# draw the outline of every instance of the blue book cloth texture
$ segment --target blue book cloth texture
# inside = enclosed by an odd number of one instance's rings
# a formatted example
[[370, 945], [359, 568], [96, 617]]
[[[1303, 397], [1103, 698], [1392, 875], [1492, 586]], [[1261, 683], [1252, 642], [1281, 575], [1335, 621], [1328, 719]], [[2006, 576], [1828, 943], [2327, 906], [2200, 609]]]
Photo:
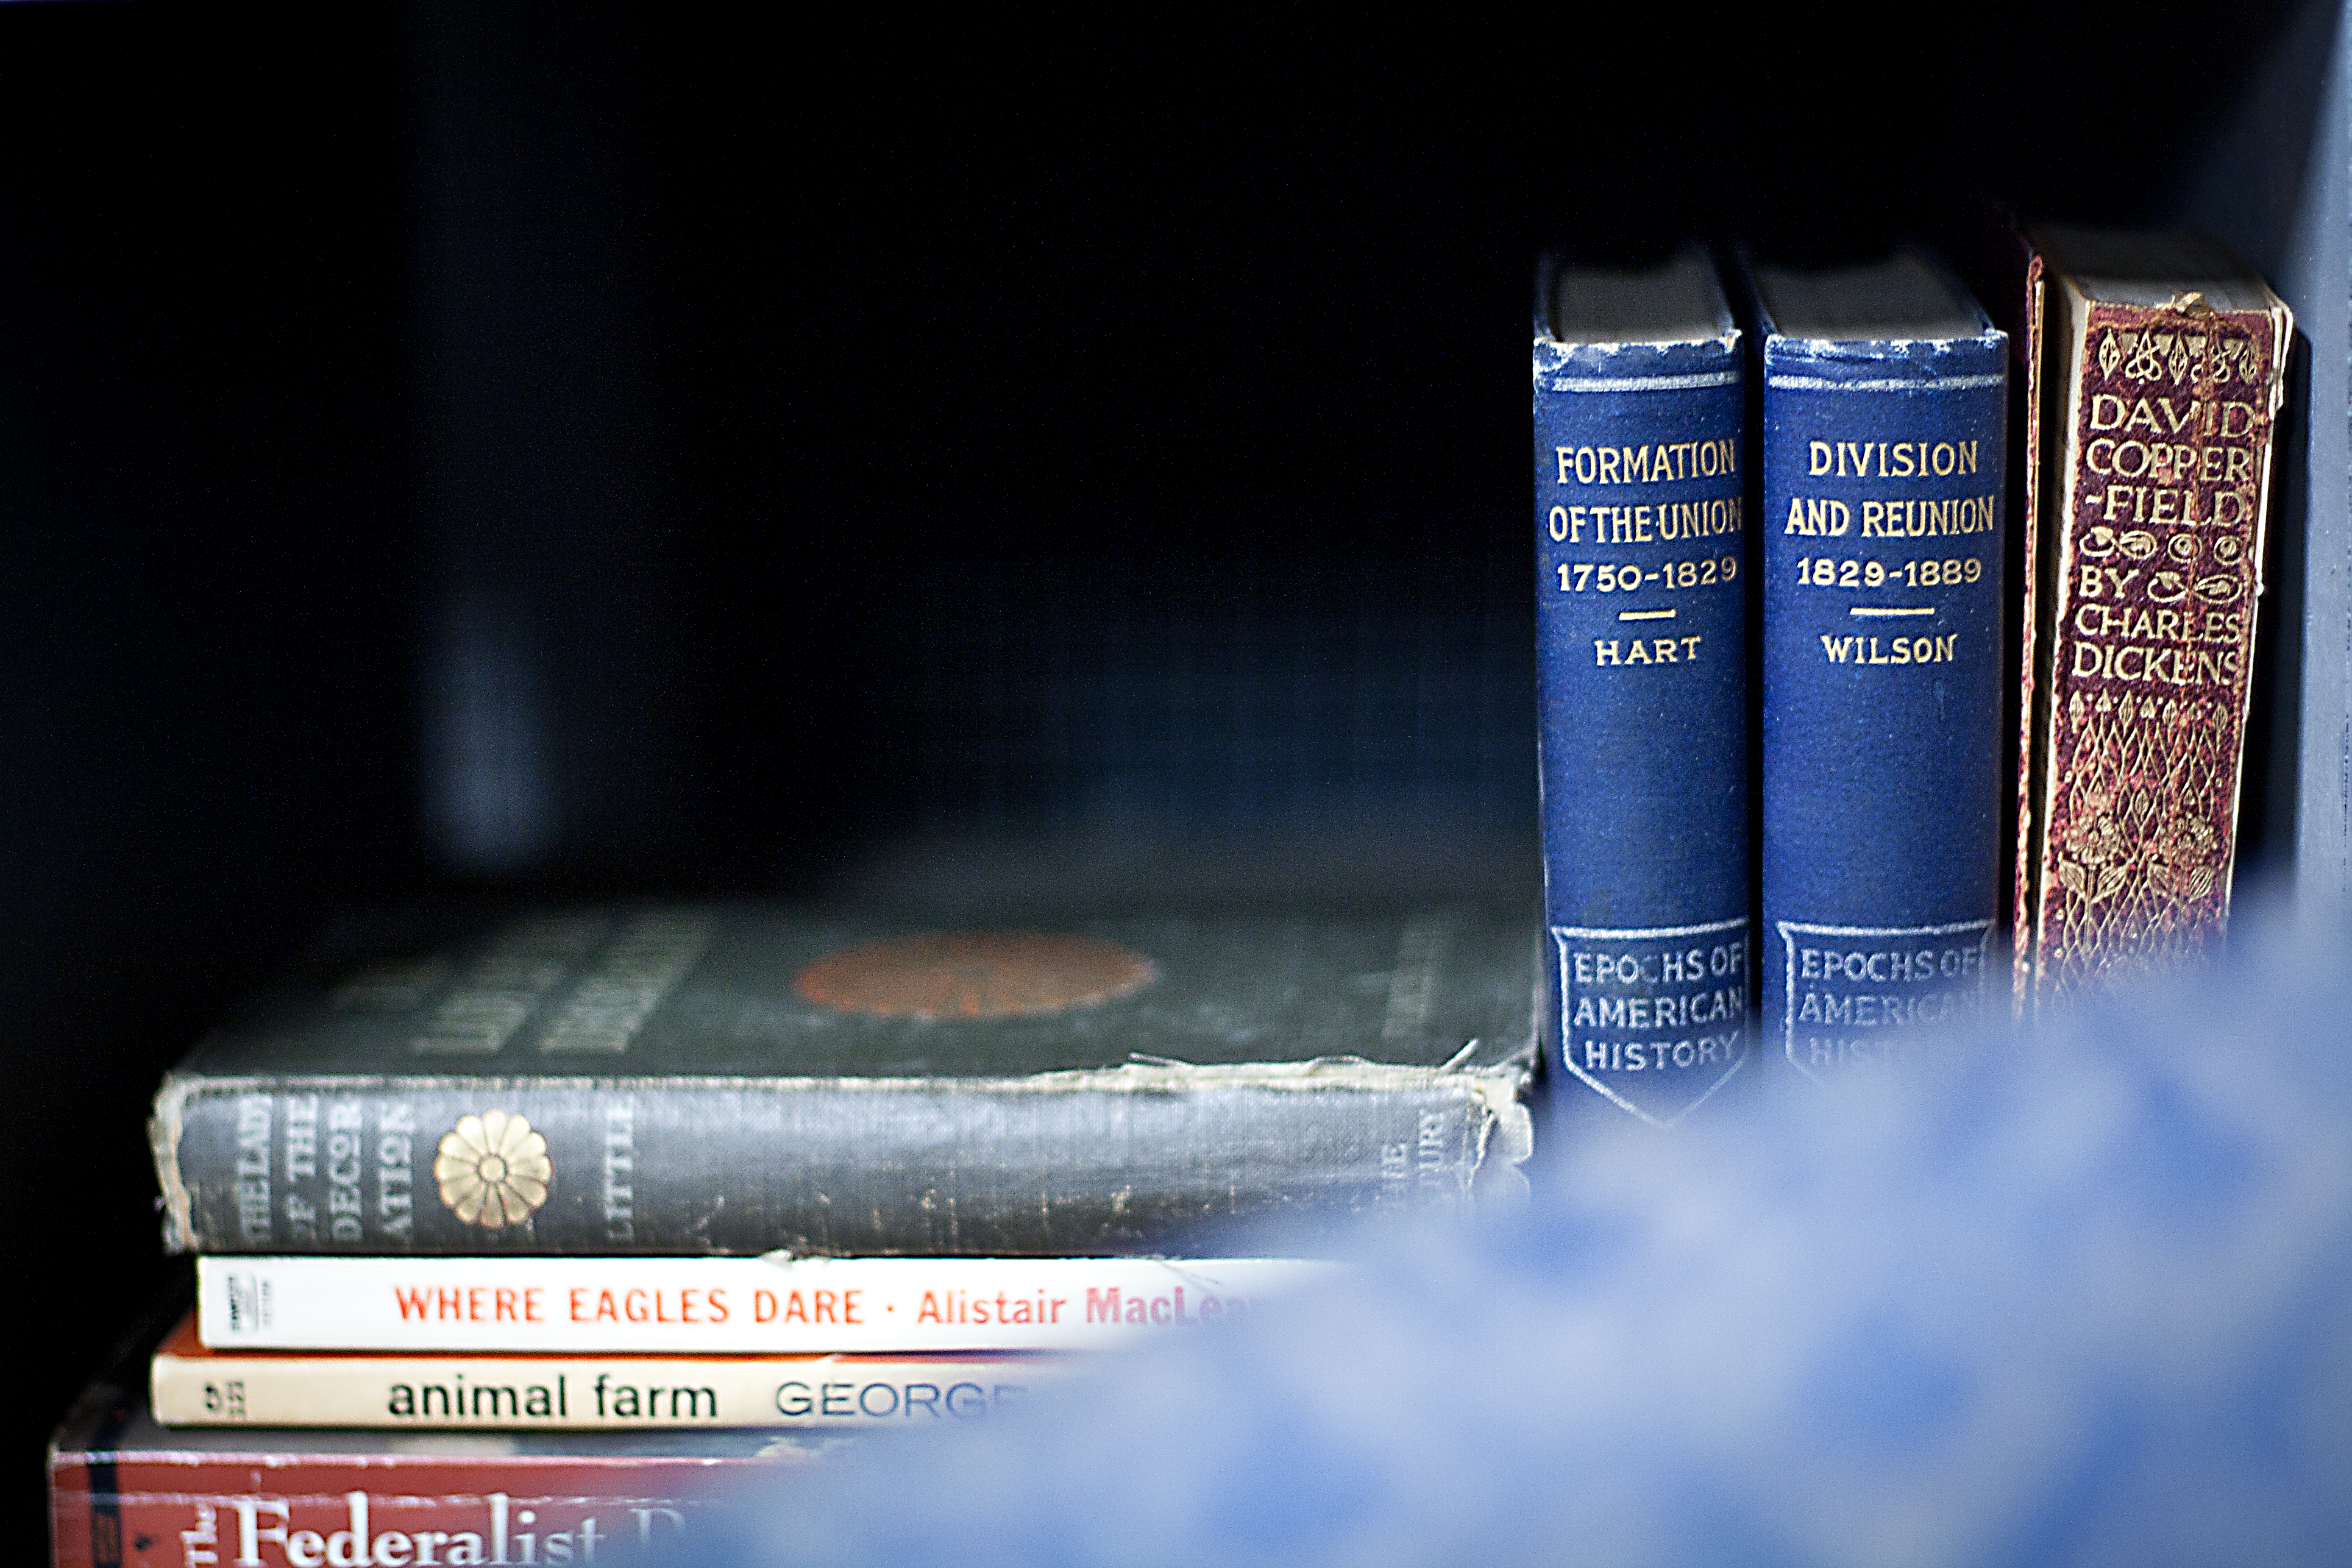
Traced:
[[1741, 337], [1710, 262], [1696, 252], [1645, 274], [1538, 269], [1533, 370], [1540, 769], [1549, 943], [1548, 1045], [1564, 1114], [1595, 1111], [1671, 1126], [1727, 1082], [1748, 1061], [1751, 959], [1748, 780], [1746, 432]]
[[1814, 275], [1752, 268], [1762, 360], [1761, 1026], [1767, 1052], [1812, 1078], [1900, 1057], [1919, 1027], [1965, 1019], [1998, 996], [1991, 944], [1999, 898], [2007, 340], [1967, 295], [1919, 256], [1903, 252], [1877, 266]]

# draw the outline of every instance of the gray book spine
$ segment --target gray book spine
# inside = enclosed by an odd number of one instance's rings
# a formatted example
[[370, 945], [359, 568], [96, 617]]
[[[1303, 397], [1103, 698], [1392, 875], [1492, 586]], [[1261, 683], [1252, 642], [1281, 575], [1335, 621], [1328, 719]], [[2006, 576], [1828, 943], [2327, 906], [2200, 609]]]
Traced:
[[175, 1075], [163, 1086], [152, 1127], [169, 1249], [213, 1253], [864, 1254], [1004, 1256], [1164, 1254], [1239, 1224], [1335, 1219], [1391, 1210], [1459, 1208], [1526, 1189], [1517, 1166], [1530, 1146], [1523, 1068], [1430, 1068], [1332, 1060], [1204, 1067], [1159, 1061], [1011, 1079]]

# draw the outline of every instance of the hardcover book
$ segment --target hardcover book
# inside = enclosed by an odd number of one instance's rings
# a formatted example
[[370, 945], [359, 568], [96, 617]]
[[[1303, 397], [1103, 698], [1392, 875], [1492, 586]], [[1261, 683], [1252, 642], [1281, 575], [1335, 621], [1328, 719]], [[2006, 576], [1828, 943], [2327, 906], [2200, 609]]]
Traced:
[[2237, 844], [2237, 813], [2264, 553], [2273, 439], [2294, 323], [2287, 308], [2259, 277], [2211, 241], [2189, 234], [2127, 234], [2052, 228], [2032, 235], [2045, 299], [2029, 299], [2046, 319], [2042, 509], [2032, 542], [2025, 605], [2027, 721], [2021, 751], [2014, 984], [2020, 1011], [2217, 943], [2225, 930]]
[[1770, 947], [1763, 967], [1763, 1020], [1788, 1063], [1813, 1077], [1897, 1057], [1910, 1030], [1976, 1012], [1991, 992], [1988, 968], [2000, 901], [2003, 519], [2009, 342], [1963, 291], [1920, 255], [1905, 251], [1876, 266], [1811, 274], [1758, 266], [1751, 274], [1763, 339], [1762, 911]]
[[773, 1469], [818, 1463], [828, 1450], [857, 1439], [852, 1433], [721, 1430], [437, 1434], [260, 1429], [168, 1430], [159, 1426], [129, 1378], [93, 1385], [52, 1437], [47, 1458], [51, 1562], [58, 1567], [306, 1568], [320, 1564], [554, 1564], [625, 1560], [643, 1551], [676, 1553], [724, 1531], [714, 1511], [732, 1488]]
[[1744, 387], [1740, 339], [1711, 263], [1696, 251], [1647, 273], [1602, 273], [1545, 265], [1538, 269], [1533, 363], [1540, 769], [1549, 965], [1548, 1048], [1569, 1076], [1562, 1108], [1607, 1105], [1658, 1126], [1673, 1125], [1722, 1087], [1748, 1060], [1749, 936]]
[[1535, 933], [1516, 911], [1464, 908], [1352, 918], [1177, 914], [975, 931], [929, 931], [876, 917], [740, 904], [732, 906], [589, 908], [469, 924], [352, 928], [328, 941], [287, 987], [197, 1049], [161, 1086], [152, 1128], [168, 1248], [213, 1253], [878, 1254], [1016, 1256], [1182, 1252], [1206, 1228], [1284, 1219], [1312, 1242], [1347, 1216], [1451, 1208], [1523, 1191], [1534, 1041]]
[[1020, 1402], [1035, 1386], [1076, 1364], [1073, 1358], [1038, 1354], [727, 1355], [410, 1354], [206, 1350], [200, 1343], [193, 1312], [169, 1334], [151, 1363], [149, 1390], [154, 1419], [167, 1426], [478, 1430], [799, 1427], [919, 1427], [969, 1422]]

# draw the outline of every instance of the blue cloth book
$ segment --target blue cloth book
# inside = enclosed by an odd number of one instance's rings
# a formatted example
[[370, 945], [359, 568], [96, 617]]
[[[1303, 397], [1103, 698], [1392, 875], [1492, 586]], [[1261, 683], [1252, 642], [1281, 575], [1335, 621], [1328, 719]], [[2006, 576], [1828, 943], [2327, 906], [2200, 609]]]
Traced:
[[1563, 1113], [1628, 1113], [1661, 1127], [1675, 1124], [1732, 1078], [1748, 1060], [1751, 954], [1748, 779], [1745, 381], [1740, 335], [1711, 262], [1696, 250], [1649, 272], [1612, 273], [1538, 267], [1533, 361], [1539, 733], [1549, 948], [1548, 1053], [1567, 1074], [1554, 1104]]
[[1769, 1051], [1814, 1077], [1899, 1057], [1914, 1030], [1974, 1014], [1997, 996], [1991, 941], [1999, 909], [2007, 340], [1964, 291], [1919, 254], [1902, 251], [1881, 265], [1815, 274], [1757, 267], [1750, 273], [1762, 346], [1762, 1020]]

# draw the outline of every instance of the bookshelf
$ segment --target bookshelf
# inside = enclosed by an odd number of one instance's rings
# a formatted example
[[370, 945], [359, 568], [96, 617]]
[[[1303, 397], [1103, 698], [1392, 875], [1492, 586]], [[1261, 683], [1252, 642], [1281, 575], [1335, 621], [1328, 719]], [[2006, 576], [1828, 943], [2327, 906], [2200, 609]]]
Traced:
[[[1673, 6], [1593, 25], [1521, 85], [1412, 52], [1177, 43], [1113, 72], [1045, 73], [1017, 40], [939, 37], [787, 58], [650, 12], [474, 11], [434, 0], [353, 18], [121, 7], [8, 7], [0, 17], [0, 122], [26, 155], [0, 172], [0, 452], [8, 842], [0, 901], [7, 1179], [43, 1198], [9, 1208], [11, 1255], [75, 1260], [11, 1437], [8, 1479], [29, 1506], [39, 1434], [158, 1279], [139, 1119], [160, 1071], [326, 913], [357, 900], [769, 889], [977, 900], [1018, 864], [1029, 886], [1432, 890], [1533, 885], [1532, 693], [1515, 357], [1529, 256], [1546, 239], [1637, 251], [1694, 228], [1748, 227], [1789, 249], [1870, 243], [1979, 176], [2053, 214], [2205, 224], [2263, 267], [2294, 307], [2308, 350], [2277, 496], [2259, 751], [2249, 771], [2247, 862], [2324, 907], [2352, 886], [2352, 527], [2347, 524], [2347, 18], [2332, 2], [2257, 6], [2200, 42], [2197, 78], [2116, 152], [2117, 99], [2074, 84], [2105, 7], [1967, 6], [1963, 63], [1983, 90], [1870, 123], [1786, 111], [1764, 59], [1835, 78], [1919, 58], [1902, 40]], [[2162, 6], [2106, 48], [2112, 82], [2177, 66]], [[1577, 61], [1672, 61], [1674, 75], [1588, 71]]]
[[2285, 448], [2274, 501], [2272, 591], [2263, 611], [2273, 643], [2268, 685], [2270, 712], [2259, 781], [2249, 779], [2249, 804], [2260, 812], [2253, 860], [2258, 874], [2290, 875], [2297, 901], [2316, 911], [2340, 911], [2352, 883], [2352, 648], [2346, 636], [2352, 589], [2347, 574], [2347, 368], [2352, 350], [2347, 333], [2347, 64], [2352, 36], [2337, 8], [2314, 5], [2296, 9], [2243, 94], [2196, 156], [2176, 202], [2180, 215], [2218, 234], [2264, 271], [2295, 312], [2305, 356], [2296, 383], [2298, 423]]

